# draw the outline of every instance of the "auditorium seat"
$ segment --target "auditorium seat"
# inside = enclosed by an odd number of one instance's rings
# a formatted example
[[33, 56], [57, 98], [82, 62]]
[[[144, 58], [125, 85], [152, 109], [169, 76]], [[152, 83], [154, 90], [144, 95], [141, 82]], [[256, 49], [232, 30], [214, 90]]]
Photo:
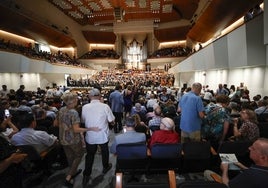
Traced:
[[259, 129], [260, 133], [260, 137], [268, 138], [268, 122], [262, 122], [258, 124]]
[[122, 173], [116, 173], [115, 188], [176, 188], [176, 180], [175, 173], [173, 170], [169, 170], [167, 175], [169, 176], [162, 182], [134, 182], [136, 183], [130, 182], [126, 182], [124, 179], [124, 174]]
[[221, 143], [218, 149], [217, 153], [231, 153], [235, 154], [238, 160], [238, 161], [247, 166], [249, 166], [253, 163], [249, 156], [249, 149], [248, 149], [252, 144], [252, 142], [250, 141], [225, 141]]
[[182, 157], [183, 159], [182, 166], [183, 173], [196, 172], [202, 172], [207, 169], [210, 169], [211, 159], [211, 146], [210, 142], [185, 142], [187, 143], [183, 143], [182, 151], [183, 155]]
[[147, 171], [148, 167], [148, 166], [147, 145], [144, 143], [129, 143], [127, 144], [121, 144], [117, 145], [116, 150], [117, 155], [116, 162], [116, 172], [119, 172], [128, 173], [132, 175], [132, 177], [129, 181], [133, 180], [138, 181], [138, 180], [135, 176], [136, 173], [143, 173]]
[[167, 144], [160, 143], [156, 143], [158, 144], [154, 144], [151, 149], [151, 157], [149, 169], [151, 171], [164, 171], [171, 170], [180, 171], [181, 167], [181, 155], [182, 145], [179, 143], [165, 143]]
[[224, 184], [216, 182], [210, 181], [186, 181], [181, 183], [176, 187], [179, 188], [226, 188], [228, 187]]

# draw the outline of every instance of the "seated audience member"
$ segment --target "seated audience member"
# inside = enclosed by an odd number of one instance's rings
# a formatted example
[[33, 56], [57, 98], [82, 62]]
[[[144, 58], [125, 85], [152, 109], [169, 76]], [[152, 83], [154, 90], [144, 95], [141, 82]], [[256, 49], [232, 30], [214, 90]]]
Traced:
[[161, 121], [162, 117], [162, 111], [160, 106], [157, 106], [154, 110], [154, 115], [151, 120], [150, 120], [148, 124], [149, 128], [152, 132], [156, 130], [159, 130], [160, 128]]
[[10, 105], [9, 109], [12, 116], [16, 111], [17, 111], [18, 107], [19, 104], [17, 100], [12, 100], [11, 102], [10, 100]]
[[1, 121], [0, 130], [0, 136], [1, 136], [5, 137], [9, 142], [10, 140], [10, 138], [19, 131], [17, 127], [11, 122], [11, 117], [7, 117], [3, 119], [1, 117], [0, 123]]
[[23, 153], [15, 152], [18, 151], [16, 147], [12, 145], [4, 138], [0, 135], [0, 183], [0, 187], [4, 187], [21, 188], [22, 186], [22, 175], [23, 171], [21, 166], [20, 164], [27, 156], [27, 154]]
[[47, 133], [48, 132], [35, 130], [36, 126], [36, 121], [34, 116], [32, 113], [28, 113], [24, 115], [23, 115], [20, 120], [20, 126], [22, 129], [17, 133], [13, 135], [11, 139], [11, 143], [17, 146], [20, 145], [30, 145], [34, 146], [39, 153], [40, 153], [45, 150], [46, 150], [58, 141], [57, 139], [54, 135], [50, 135]]
[[135, 131], [135, 121], [134, 117], [128, 116], [127, 118], [126, 116], [125, 127], [125, 133], [121, 134], [115, 136], [114, 141], [111, 146], [110, 148], [110, 152], [114, 154], [116, 154], [116, 148], [118, 144], [133, 143], [147, 142], [146, 141], [146, 137], [144, 133], [140, 133]]
[[32, 112], [32, 111], [31, 107], [27, 106], [28, 103], [27, 100], [23, 100], [19, 103], [21, 104], [19, 105], [17, 110], [20, 111]]
[[250, 104], [253, 110], [257, 109], [258, 107], [258, 103], [260, 100], [260, 99], [257, 94], [255, 97], [254, 95], [252, 102], [251, 100]]
[[258, 115], [265, 113], [268, 113], [268, 101], [266, 100], [260, 100], [257, 102], [258, 108], [257, 108], [253, 111]]
[[146, 119], [148, 123], [149, 123], [149, 122], [155, 115], [154, 110], [156, 107], [160, 107], [158, 106], [160, 105], [156, 104], [153, 106], [153, 110], [152, 111], [148, 111], [146, 115]]
[[204, 94], [203, 99], [208, 105], [214, 98], [213, 93], [212, 95], [213, 91], [211, 90], [206, 90]]
[[174, 119], [177, 115], [176, 111], [177, 111], [176, 107], [172, 101], [173, 100], [169, 100], [166, 104], [167, 105], [160, 107], [162, 108], [162, 112], [164, 117], [168, 117], [172, 119]]
[[21, 165], [20, 164], [27, 156], [27, 154], [23, 153], [19, 153], [17, 147], [11, 144], [10, 143], [9, 137], [3, 134], [3, 131], [6, 130], [7, 126], [11, 127], [10, 128], [14, 126], [14, 130], [15, 129], [15, 125], [11, 124], [10, 118], [6, 118], [2, 109], [0, 112], [0, 187], [9, 187], [20, 188], [22, 185], [22, 176], [23, 170]]
[[234, 123], [233, 131], [233, 135], [234, 135], [236, 140], [242, 140], [253, 141], [257, 140], [260, 136], [260, 134], [258, 126], [257, 117], [254, 111], [247, 109], [245, 109], [240, 112], [241, 120], [242, 120], [242, 124], [239, 129], [237, 125], [238, 123], [238, 118], [233, 119], [233, 125]]
[[162, 109], [163, 107], [161, 106], [165, 106], [170, 99], [170, 94], [167, 93], [167, 89], [168, 88], [164, 87], [163, 86], [162, 91], [158, 96], [158, 100], [159, 104], [161, 107]]
[[230, 102], [228, 106], [228, 107], [230, 110], [230, 116], [234, 118], [235, 117], [240, 117], [240, 106], [235, 102]]
[[154, 106], [157, 104], [158, 104], [158, 102], [156, 98], [155, 99], [155, 94], [151, 93], [150, 96], [149, 100], [147, 102], [146, 106], [148, 111], [152, 111]]
[[144, 133], [146, 136], [147, 141], [150, 137], [150, 134], [148, 126], [142, 121], [141, 120], [140, 116], [138, 114], [134, 114], [132, 117], [134, 118], [135, 122], [135, 128], [134, 128], [136, 132]]
[[43, 109], [39, 107], [40, 108], [38, 108], [34, 110], [33, 111], [34, 114], [36, 119], [36, 126], [35, 130], [40, 130], [44, 131], [49, 132], [49, 130], [53, 125], [53, 121], [49, 120], [51, 119], [46, 118], [46, 111]]
[[212, 180], [211, 177], [212, 173], [222, 180], [222, 182], [230, 188], [256, 188], [254, 187], [264, 188], [268, 187], [268, 180], [267, 176], [268, 172], [268, 139], [266, 138], [259, 138], [254, 142], [252, 146], [249, 147], [250, 154], [250, 158], [252, 159], [255, 164], [248, 168], [239, 162], [235, 164], [244, 170], [232, 179], [229, 179], [228, 174], [228, 163], [221, 163], [221, 167], [222, 173], [221, 177], [215, 173], [211, 171], [205, 171], [204, 174], [205, 178]]
[[181, 140], [179, 140], [179, 135], [175, 130], [175, 126], [174, 121], [170, 118], [166, 117], [162, 119], [160, 125], [160, 130], [158, 130], [154, 131], [148, 143], [148, 147], [151, 148], [153, 144], [158, 143], [177, 143]]
[[146, 122], [146, 115], [147, 111], [145, 106], [141, 105], [141, 103], [136, 103], [135, 106], [132, 107], [131, 111], [131, 115], [138, 114], [143, 122]]
[[32, 113], [28, 113], [21, 116], [20, 120], [20, 124], [21, 130], [17, 133], [13, 135], [11, 139], [11, 143], [16, 146], [25, 145], [32, 145], [40, 155], [43, 152], [48, 152], [46, 156], [45, 157], [46, 164], [49, 167], [54, 163], [60, 162], [63, 166], [66, 165], [66, 157], [63, 150], [62, 146], [60, 145], [56, 136], [48, 134], [47, 132], [43, 131], [35, 130], [36, 124], [35, 118], [33, 114]]
[[224, 141], [229, 128], [229, 124], [230, 120], [229, 112], [227, 109], [227, 107], [229, 103], [229, 97], [225, 95], [218, 95], [216, 98], [216, 104], [212, 103], [206, 106], [205, 110], [206, 116], [204, 119], [202, 129], [202, 138], [203, 138], [211, 142], [214, 146], [216, 149], [218, 146], [219, 142]]

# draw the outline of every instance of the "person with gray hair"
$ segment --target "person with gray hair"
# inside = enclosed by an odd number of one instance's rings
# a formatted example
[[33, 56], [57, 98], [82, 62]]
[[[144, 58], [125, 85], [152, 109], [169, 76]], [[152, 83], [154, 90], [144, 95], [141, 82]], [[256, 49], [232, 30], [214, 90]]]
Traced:
[[81, 173], [81, 169], [77, 171], [78, 166], [82, 160], [83, 154], [82, 139], [85, 139], [81, 134], [87, 131], [92, 131], [97, 132], [101, 130], [97, 127], [84, 128], [80, 127], [80, 118], [78, 113], [75, 108], [77, 105], [77, 101], [78, 99], [76, 94], [70, 92], [68, 93], [64, 93], [61, 97], [66, 106], [62, 107], [59, 111], [57, 117], [54, 124], [59, 126], [59, 140], [62, 145], [66, 155], [68, 161], [69, 169], [66, 176], [65, 182], [65, 186], [69, 187], [73, 187], [73, 182], [74, 177]]
[[115, 118], [110, 107], [106, 104], [100, 101], [101, 95], [99, 89], [93, 88], [90, 93], [91, 102], [87, 104], [82, 107], [82, 122], [84, 122], [86, 128], [98, 127], [101, 130], [97, 132], [95, 131], [87, 131], [85, 136], [86, 144], [86, 148], [87, 152], [85, 160], [85, 169], [83, 173], [83, 186], [85, 187], [89, 182], [95, 155], [98, 145], [101, 149], [102, 161], [103, 168], [102, 173], [105, 174], [111, 169], [112, 165], [109, 161], [109, 150], [108, 146], [109, 138], [109, 123], [114, 123]]
[[110, 152], [114, 154], [116, 154], [116, 148], [118, 144], [135, 143], [146, 142], [146, 137], [144, 133], [136, 132], [135, 129], [136, 124], [135, 121], [134, 117], [130, 116], [127, 116], [125, 122], [125, 128], [124, 126], [125, 132], [122, 134], [116, 135], [112, 144], [110, 148]]
[[162, 118], [160, 125], [160, 130], [157, 130], [153, 132], [151, 137], [148, 143], [148, 147], [151, 148], [153, 144], [158, 143], [179, 143], [180, 140], [179, 137], [178, 133], [175, 130], [175, 124], [173, 120], [171, 118], [165, 117], [166, 118]]
[[181, 130], [181, 142], [194, 141], [200, 141], [201, 139], [201, 126], [202, 120], [201, 120], [205, 115], [204, 111], [205, 111], [203, 103], [201, 98], [200, 95], [202, 89], [202, 85], [199, 83], [193, 83], [192, 86], [191, 91], [183, 95], [179, 104], [178, 108], [178, 112], [182, 113], [181, 114], [180, 126]]

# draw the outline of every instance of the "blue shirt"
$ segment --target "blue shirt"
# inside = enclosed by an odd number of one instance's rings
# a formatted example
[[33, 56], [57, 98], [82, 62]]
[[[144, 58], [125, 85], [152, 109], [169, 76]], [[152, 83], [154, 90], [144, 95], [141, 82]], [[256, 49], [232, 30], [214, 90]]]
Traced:
[[186, 94], [183, 95], [179, 104], [179, 106], [181, 109], [181, 116], [180, 127], [182, 131], [189, 133], [200, 130], [201, 128], [201, 124], [202, 122], [200, 117], [199, 116], [199, 112], [205, 111], [204, 110], [204, 106], [201, 97], [196, 95], [194, 92], [191, 91]]
[[111, 108], [112, 112], [123, 112], [124, 102], [123, 95], [117, 90], [116, 90], [112, 92], [109, 97], [109, 101], [111, 105]]
[[114, 141], [111, 146], [110, 148], [110, 152], [114, 154], [116, 154], [116, 149], [117, 145], [121, 144], [132, 143], [146, 142], [146, 137], [144, 133], [140, 133], [135, 131], [136, 130], [129, 130], [125, 132], [125, 133], [115, 136]]

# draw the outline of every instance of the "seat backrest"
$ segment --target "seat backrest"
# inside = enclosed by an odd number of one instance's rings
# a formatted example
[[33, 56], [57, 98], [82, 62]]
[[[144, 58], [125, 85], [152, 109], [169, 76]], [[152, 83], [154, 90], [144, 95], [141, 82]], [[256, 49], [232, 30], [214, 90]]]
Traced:
[[206, 168], [207, 169], [211, 168], [211, 157], [212, 157], [210, 148], [211, 148], [210, 142], [186, 142], [188, 143], [183, 143], [182, 169], [183, 173], [199, 172], [203, 172]]
[[222, 142], [218, 149], [218, 153], [231, 153], [235, 154], [239, 162], [240, 162], [247, 166], [252, 164], [253, 162], [250, 158], [249, 153], [249, 149], [248, 149], [252, 144], [252, 142], [250, 141], [224, 141], [226, 142]]
[[152, 126], [150, 126], [149, 129], [153, 132], [157, 130], [160, 130], [160, 126], [154, 125]]
[[41, 158], [39, 154], [35, 148], [33, 146], [29, 145], [20, 145], [18, 146], [17, 146], [21, 151], [28, 154], [28, 156], [27, 156], [29, 160], [34, 161], [42, 160], [41, 159]]
[[262, 113], [258, 115], [257, 114], [258, 122], [268, 122], [268, 113]]
[[260, 133], [260, 137], [268, 138], [268, 122], [261, 122], [263, 123], [259, 123], [258, 125]]
[[224, 184], [216, 182], [210, 181], [186, 181], [181, 183], [176, 187], [179, 188], [226, 188], [228, 187]]
[[147, 147], [145, 143], [128, 143], [126, 144], [118, 144], [116, 148], [117, 158], [120, 159], [142, 159], [147, 158]]
[[154, 158], [166, 158], [164, 159], [171, 158], [177, 158], [181, 157], [181, 155], [182, 145], [179, 143], [171, 143], [165, 144], [161, 143], [157, 143], [153, 145], [151, 149], [151, 157]]
[[250, 141], [226, 141], [221, 143], [218, 149], [218, 153], [233, 153], [237, 155], [235, 156], [242, 156], [246, 155], [249, 151], [248, 149], [252, 144], [252, 142]]
[[187, 143], [183, 143], [183, 149], [182, 147], [183, 153], [184, 160], [185, 159], [209, 159], [211, 156], [211, 146], [210, 142], [185, 142]]

